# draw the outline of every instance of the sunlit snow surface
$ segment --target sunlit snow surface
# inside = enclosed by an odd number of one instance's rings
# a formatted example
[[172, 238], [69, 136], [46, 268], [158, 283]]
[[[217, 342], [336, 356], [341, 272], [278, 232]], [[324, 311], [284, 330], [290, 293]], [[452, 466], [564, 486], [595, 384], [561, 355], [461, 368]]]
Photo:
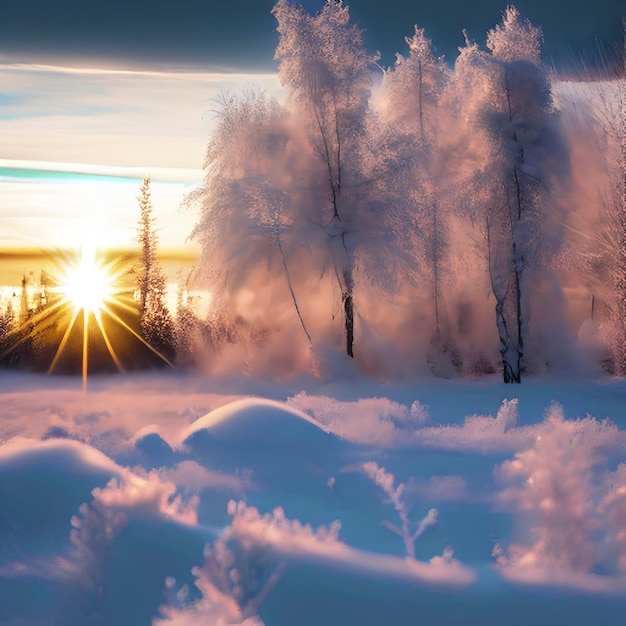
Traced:
[[504, 386], [497, 379], [466, 382], [427, 381], [413, 386], [380, 385], [366, 380], [265, 384], [250, 379], [213, 381], [174, 373], [94, 378], [85, 395], [76, 379], [4, 373], [0, 386], [0, 625], [289, 625], [414, 624], [433, 619], [440, 624], [622, 624], [626, 603], [626, 383], [604, 379], [596, 382], [529, 380], [519, 387]]

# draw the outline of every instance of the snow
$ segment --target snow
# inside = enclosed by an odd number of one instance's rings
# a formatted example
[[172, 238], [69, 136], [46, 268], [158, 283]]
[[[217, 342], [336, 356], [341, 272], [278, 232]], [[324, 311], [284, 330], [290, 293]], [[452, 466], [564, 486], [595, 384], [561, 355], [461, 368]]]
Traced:
[[621, 625], [626, 604], [626, 414], [626, 384], [623, 380], [530, 378], [513, 389], [492, 378], [473, 381], [426, 379], [414, 384], [384, 384], [356, 376], [278, 383], [247, 378], [211, 379], [197, 375], [161, 372], [91, 378], [85, 393], [77, 379], [5, 373], [0, 381], [0, 623], [15, 625], [194, 625], [198, 624], [293, 625], [396, 624], [432, 619], [444, 624], [598, 623]]

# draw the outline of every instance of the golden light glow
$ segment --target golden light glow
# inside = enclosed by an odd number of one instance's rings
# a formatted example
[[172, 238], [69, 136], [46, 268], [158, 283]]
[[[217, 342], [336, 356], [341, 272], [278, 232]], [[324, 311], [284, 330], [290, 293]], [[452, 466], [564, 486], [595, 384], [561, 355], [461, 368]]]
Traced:
[[114, 270], [114, 263], [104, 264], [98, 259], [96, 244], [86, 241], [81, 250], [78, 262], [68, 262], [62, 270], [62, 275], [53, 291], [62, 296], [55, 306], [61, 309], [72, 306], [73, 313], [50, 366], [48, 372], [53, 371], [67, 345], [78, 316], [82, 312], [83, 324], [82, 335], [82, 371], [83, 389], [86, 390], [89, 358], [89, 335], [90, 321], [94, 318], [105, 344], [107, 350], [118, 370], [122, 371], [123, 367], [111, 343], [104, 325], [102, 313], [106, 313], [113, 319], [139, 339], [143, 341], [127, 324], [111, 311], [110, 306], [114, 305], [132, 311], [132, 306], [123, 303], [123, 291], [116, 286], [123, 272], [121, 268]]
[[83, 387], [86, 391], [90, 352], [95, 349], [100, 360], [107, 355], [118, 370], [123, 372], [123, 366], [114, 346], [128, 353], [133, 341], [139, 342], [167, 364], [173, 367], [169, 360], [150, 345], [129, 324], [138, 325], [139, 306], [133, 297], [133, 286], [134, 280], [130, 280], [129, 262], [119, 259], [107, 262], [99, 255], [96, 243], [87, 239], [79, 254], [72, 256], [65, 255], [65, 260], [59, 263], [58, 271], [50, 276], [49, 302], [15, 331], [20, 337], [13, 349], [33, 336], [40, 330], [54, 329], [49, 337], [61, 337], [47, 372], [52, 374], [67, 349], [71, 355], [78, 348], [76, 333], [82, 333], [81, 365]]
[[97, 313], [106, 306], [107, 302], [113, 298], [114, 294], [113, 282], [115, 278], [108, 268], [98, 264], [96, 254], [96, 249], [92, 247], [84, 248], [81, 252], [80, 262], [77, 267], [69, 268], [67, 274], [58, 288], [58, 290], [68, 302], [73, 304], [76, 311], [84, 310], [90, 313]]

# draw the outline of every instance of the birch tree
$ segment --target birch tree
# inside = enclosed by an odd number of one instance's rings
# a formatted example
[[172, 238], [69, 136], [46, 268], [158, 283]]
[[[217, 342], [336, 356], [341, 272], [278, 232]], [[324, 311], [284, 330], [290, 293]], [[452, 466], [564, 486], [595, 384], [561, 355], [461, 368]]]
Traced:
[[522, 18], [515, 7], [508, 7], [503, 16], [503, 22], [488, 33], [487, 42], [495, 68], [494, 99], [497, 107], [488, 116], [496, 152], [495, 161], [501, 173], [501, 185], [497, 209], [492, 212], [493, 221], [505, 225], [508, 253], [506, 262], [511, 270], [506, 293], [512, 301], [509, 308], [515, 314], [509, 325], [509, 340], [502, 344], [504, 382], [521, 382], [525, 344], [528, 334], [528, 301], [525, 292], [525, 270], [529, 267], [542, 267], [546, 250], [542, 245], [541, 234], [550, 218], [548, 191], [551, 177], [557, 175], [561, 163], [565, 158], [560, 129], [554, 112], [550, 81], [540, 56], [542, 38], [541, 29]]
[[550, 82], [540, 59], [541, 30], [522, 18], [515, 7], [508, 7], [503, 16], [503, 22], [487, 33], [487, 52], [480, 51], [476, 44], [468, 41], [457, 60], [455, 72], [465, 117], [470, 120], [469, 131], [474, 134], [470, 151], [475, 166], [472, 187], [475, 218], [484, 223], [491, 289], [496, 301], [496, 323], [499, 337], [504, 381], [508, 383], [520, 383], [523, 369], [525, 344], [528, 334], [528, 301], [525, 292], [524, 270], [532, 266], [539, 267], [542, 262], [541, 232], [543, 220], [549, 219], [548, 190], [550, 179], [563, 156], [563, 147], [553, 109]]
[[279, 78], [289, 97], [290, 105], [303, 119], [309, 139], [325, 172], [325, 190], [316, 218], [318, 225], [326, 232], [333, 268], [341, 294], [345, 325], [346, 351], [350, 357], [354, 357], [355, 277], [359, 222], [365, 207], [359, 205], [359, 188], [366, 183], [362, 166], [362, 139], [365, 133], [370, 87], [369, 65], [373, 59], [365, 51], [359, 29], [351, 23], [348, 8], [339, 0], [327, 0], [319, 14], [311, 16], [300, 6], [291, 5], [287, 0], [279, 0], [273, 10], [280, 38], [275, 57], [279, 65]]
[[200, 217], [191, 236], [202, 245], [202, 255], [195, 275], [211, 290], [214, 300], [214, 315], [225, 329], [241, 316], [239, 301], [241, 292], [255, 288], [250, 284], [250, 276], [261, 266], [265, 266], [265, 275], [284, 278], [296, 314], [309, 343], [311, 338], [298, 302], [290, 267], [291, 259], [302, 242], [297, 231], [299, 195], [292, 191], [297, 185], [299, 162], [303, 154], [289, 126], [288, 113], [274, 100], [259, 91], [250, 90], [240, 96], [227, 97], [222, 101], [217, 125], [208, 147], [205, 165], [205, 179], [202, 186], [187, 200], [200, 206]]
[[442, 96], [450, 74], [443, 57], [434, 56], [432, 43], [425, 35], [425, 31], [415, 26], [414, 35], [405, 38], [409, 51], [407, 58], [397, 53], [395, 65], [385, 71], [382, 87], [386, 116], [396, 129], [403, 134], [410, 150], [404, 158], [411, 171], [411, 182], [403, 188], [412, 205], [414, 244], [420, 247], [417, 255], [425, 258], [430, 269], [431, 289], [437, 338], [441, 339], [440, 302], [440, 281], [442, 261], [445, 252], [446, 214], [440, 210], [440, 196], [445, 195], [441, 185], [443, 165], [439, 147], [442, 117], [440, 110]]

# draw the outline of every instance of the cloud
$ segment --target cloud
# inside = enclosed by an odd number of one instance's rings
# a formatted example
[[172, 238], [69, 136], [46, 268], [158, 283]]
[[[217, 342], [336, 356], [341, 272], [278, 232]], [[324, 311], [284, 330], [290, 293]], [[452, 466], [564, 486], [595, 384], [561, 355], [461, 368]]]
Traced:
[[[69, 166], [69, 170], [50, 173], [24, 168], [29, 174], [14, 176], [15, 168], [5, 169], [0, 163], [0, 201], [4, 207], [19, 206], [20, 212], [5, 210], [1, 216], [7, 232], [0, 243], [8, 247], [27, 246], [42, 249], [79, 248], [87, 231], [97, 229], [99, 246], [114, 248], [133, 247], [136, 242], [136, 214], [128, 209], [137, 205], [136, 198], [142, 177], [153, 172], [148, 166], [127, 171], [119, 170], [123, 176], [112, 177], [108, 175], [84, 176], [73, 174], [75, 167]], [[181, 214], [179, 208], [185, 195], [191, 191], [193, 185], [186, 180], [194, 173], [173, 171], [169, 169], [161, 172], [168, 177], [181, 176], [182, 181], [154, 181], [152, 185], [154, 214], [164, 232], [160, 242], [164, 248], [182, 249], [193, 226], [193, 216]], [[90, 198], [90, 211], [86, 215], [83, 209], [85, 198]], [[68, 222], [72, 222], [72, 229], [67, 229]]]
[[[3, 232], [0, 244], [51, 247], [78, 246], [86, 223], [97, 223], [103, 246], [126, 246], [135, 244], [137, 217], [127, 210], [136, 204], [139, 180], [152, 173], [154, 216], [161, 228], [161, 246], [182, 248], [195, 223], [195, 215], [178, 211], [183, 199], [200, 180], [207, 142], [222, 94], [239, 92], [248, 83], [258, 84], [275, 94], [279, 92], [277, 76], [272, 74], [256, 74], [130, 71], [6, 63], [0, 65], [0, 81], [3, 85], [0, 103], [0, 131], [5, 147], [0, 164], [0, 201]], [[43, 176], [15, 177], [15, 168], [23, 170], [44, 169], [49, 172]], [[85, 198], [89, 198], [89, 217], [84, 214]], [[68, 177], [68, 173], [98, 175]], [[75, 226], [68, 232], [68, 220]], [[20, 206], [19, 213], [9, 209]], [[55, 170], [59, 176], [49, 176]]]
[[4, 99], [0, 109], [0, 130], [11, 150], [2, 157], [12, 159], [123, 166], [201, 168], [216, 101], [221, 93], [241, 90], [244, 84], [255, 82], [278, 94], [278, 77], [272, 74], [124, 71], [101, 68], [78, 68], [31, 64], [3, 64], [0, 68]]

